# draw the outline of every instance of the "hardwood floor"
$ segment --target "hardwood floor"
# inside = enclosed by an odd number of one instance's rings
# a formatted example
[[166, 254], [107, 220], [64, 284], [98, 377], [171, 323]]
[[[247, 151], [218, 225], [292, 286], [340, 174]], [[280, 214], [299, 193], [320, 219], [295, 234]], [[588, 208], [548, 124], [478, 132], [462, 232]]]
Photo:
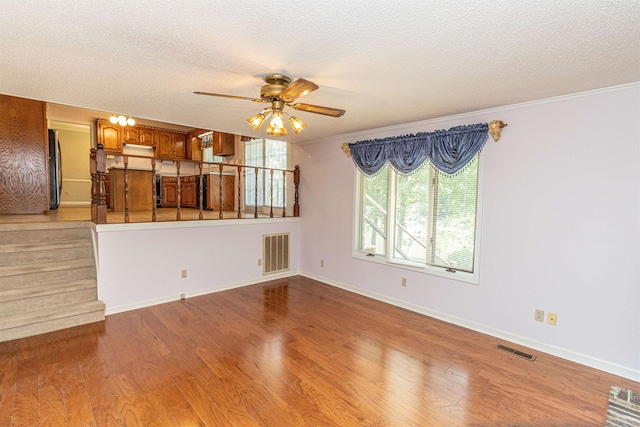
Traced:
[[[29, 215], [0, 215], [0, 223], [14, 223], [37, 222], [62, 221], [91, 221], [91, 215], [90, 207], [62, 207], [55, 210], [49, 211], [45, 214]], [[176, 221], [176, 208], [158, 208], [156, 215], [157, 222], [161, 222]], [[152, 222], [152, 211], [130, 212], [130, 223]], [[199, 209], [189, 208], [181, 208], [181, 221], [192, 221], [199, 220]], [[117, 212], [107, 211], [107, 223], [111, 224], [124, 223], [124, 212]], [[203, 210], [203, 220], [219, 220], [219, 211]], [[223, 219], [237, 219], [237, 211], [223, 211]], [[241, 212], [242, 219], [249, 219], [254, 218], [254, 214], [249, 212]], [[270, 215], [259, 214], [259, 218], [266, 218]]]
[[613, 383], [640, 390], [640, 384], [525, 348], [518, 348], [538, 356], [534, 363], [496, 349], [499, 340], [297, 276], [109, 316], [105, 322], [0, 344], [0, 426], [367, 426], [497, 426], [603, 426], [606, 414], [608, 391]]

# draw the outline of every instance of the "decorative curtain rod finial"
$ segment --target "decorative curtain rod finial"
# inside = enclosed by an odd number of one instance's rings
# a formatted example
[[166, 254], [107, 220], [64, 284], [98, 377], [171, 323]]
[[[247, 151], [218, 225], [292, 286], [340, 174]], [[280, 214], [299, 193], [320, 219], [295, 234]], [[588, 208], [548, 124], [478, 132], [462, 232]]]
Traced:
[[502, 129], [503, 128], [507, 126], [507, 124], [500, 120], [492, 120], [488, 125], [488, 129], [490, 134], [491, 134], [494, 141], [495, 142], [499, 141], [501, 137], [501, 133]]
[[343, 143], [341, 147], [342, 149], [345, 153], [347, 157], [351, 157], [351, 155], [350, 148], [348, 143]]

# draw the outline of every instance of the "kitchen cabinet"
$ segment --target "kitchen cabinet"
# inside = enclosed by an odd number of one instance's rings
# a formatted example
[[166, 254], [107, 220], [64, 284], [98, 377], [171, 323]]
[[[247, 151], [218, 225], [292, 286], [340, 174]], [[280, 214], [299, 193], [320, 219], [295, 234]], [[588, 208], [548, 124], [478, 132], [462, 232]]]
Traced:
[[162, 207], [176, 207], [177, 205], [178, 192], [177, 181], [177, 177], [167, 177], [163, 176], [161, 180], [162, 180]]
[[156, 133], [156, 156], [171, 159], [186, 159], [186, 150], [185, 146], [186, 138], [185, 134], [182, 134], [173, 132], [158, 130]]
[[233, 156], [235, 152], [235, 135], [226, 133], [218, 132], [213, 132], [213, 155], [218, 156]]
[[[220, 193], [220, 178], [219, 174], [210, 174], [206, 176], [206, 184], [207, 190], [206, 195], [206, 201], [205, 205], [207, 209], [211, 209], [215, 211], [219, 211], [221, 202]], [[234, 211], [236, 194], [235, 181], [235, 175], [230, 175], [222, 174], [222, 211]]]
[[180, 205], [185, 207], [189, 207], [198, 208], [198, 202], [196, 182], [199, 177], [193, 176], [188, 176], [184, 177], [181, 177], [181, 201]]
[[103, 145], [106, 153], [121, 154], [123, 145], [122, 128], [119, 124], [113, 124], [107, 121], [97, 120], [97, 143]]
[[[128, 169], [128, 175], [127, 179], [128, 187], [129, 212], [140, 211], [151, 211], [153, 207], [152, 189], [155, 184], [155, 177], [152, 171], [148, 170], [144, 170]], [[114, 168], [109, 168], [110, 200], [111, 210], [115, 212], [123, 212], [125, 209], [124, 169]]]
[[198, 161], [202, 161], [203, 157], [202, 158], [201, 140], [198, 136], [193, 136], [188, 140], [187, 147], [187, 158], [191, 160]]
[[155, 146], [155, 130], [143, 127], [133, 126], [127, 126], [122, 128], [123, 138], [124, 144], [131, 144], [151, 146]]

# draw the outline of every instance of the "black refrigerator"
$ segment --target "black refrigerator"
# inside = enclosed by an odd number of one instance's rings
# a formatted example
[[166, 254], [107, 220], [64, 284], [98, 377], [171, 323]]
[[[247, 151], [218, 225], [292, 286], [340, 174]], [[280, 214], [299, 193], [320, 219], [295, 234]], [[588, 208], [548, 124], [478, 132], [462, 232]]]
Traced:
[[50, 129], [48, 131], [49, 159], [49, 172], [50, 194], [50, 210], [54, 210], [58, 208], [60, 203], [60, 197], [62, 186], [62, 163], [60, 151], [60, 146], [58, 138], [58, 131]]

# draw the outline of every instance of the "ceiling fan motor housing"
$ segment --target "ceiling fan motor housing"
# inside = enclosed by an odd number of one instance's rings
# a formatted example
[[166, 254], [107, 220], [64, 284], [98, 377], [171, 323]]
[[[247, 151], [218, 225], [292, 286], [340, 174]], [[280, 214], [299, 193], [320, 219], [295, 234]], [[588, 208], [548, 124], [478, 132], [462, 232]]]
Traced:
[[271, 74], [264, 77], [264, 79], [267, 84], [261, 87], [260, 91], [260, 95], [263, 100], [270, 101], [274, 99], [279, 97], [280, 93], [291, 83], [291, 78], [280, 74]]

